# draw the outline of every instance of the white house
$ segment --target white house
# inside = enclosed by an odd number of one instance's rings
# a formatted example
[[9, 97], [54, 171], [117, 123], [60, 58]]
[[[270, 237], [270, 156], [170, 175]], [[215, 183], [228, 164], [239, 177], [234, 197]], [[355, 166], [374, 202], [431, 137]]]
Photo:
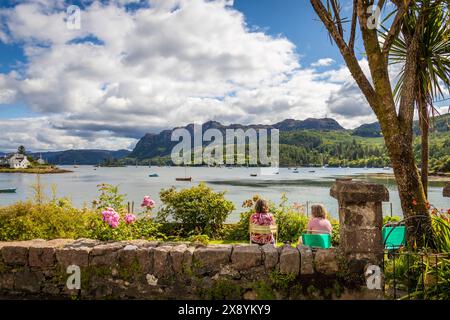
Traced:
[[17, 153], [16, 153], [9, 157], [9, 164], [10, 168], [16, 169], [20, 169], [29, 168], [27, 167], [31, 164], [30, 163], [25, 155]]
[[46, 164], [45, 160], [41, 157], [43, 156], [41, 154], [40, 157], [37, 161], [38, 164], [42, 165]]

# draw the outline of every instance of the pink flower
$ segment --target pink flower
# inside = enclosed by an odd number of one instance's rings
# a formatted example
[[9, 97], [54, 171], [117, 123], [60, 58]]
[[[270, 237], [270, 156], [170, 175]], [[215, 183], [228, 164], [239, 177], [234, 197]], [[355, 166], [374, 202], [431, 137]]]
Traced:
[[155, 203], [156, 202], [149, 197], [151, 196], [144, 196], [143, 201], [141, 205], [141, 207], [147, 207], [145, 208], [150, 209], [154, 207]]
[[117, 228], [119, 224], [120, 216], [114, 209], [109, 207], [104, 211], [102, 212], [103, 220], [103, 221], [107, 223], [113, 228]]
[[136, 220], [136, 216], [133, 214], [127, 214], [125, 217], [125, 221], [127, 224], [131, 224]]

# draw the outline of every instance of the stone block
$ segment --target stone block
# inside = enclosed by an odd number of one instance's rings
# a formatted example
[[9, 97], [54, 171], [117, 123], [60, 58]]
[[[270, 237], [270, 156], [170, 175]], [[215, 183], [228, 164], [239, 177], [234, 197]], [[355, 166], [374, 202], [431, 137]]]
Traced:
[[41, 285], [43, 285], [45, 279], [41, 272], [23, 270], [25, 271], [20, 271], [14, 274], [14, 289], [17, 291], [23, 291], [31, 293], [39, 293], [40, 291]]
[[176, 246], [174, 246], [170, 251], [170, 255], [173, 271], [178, 274], [179, 274], [183, 273], [185, 252], [187, 249], [187, 245], [183, 244]]
[[312, 249], [306, 246], [301, 245], [296, 248], [299, 250], [300, 254], [300, 275], [310, 275], [314, 274], [314, 262]]
[[381, 230], [383, 222], [382, 211], [382, 202], [368, 202], [366, 203], [348, 203], [344, 206], [341, 206], [339, 212], [340, 221], [340, 225], [343, 226], [356, 229], [377, 227]]
[[344, 227], [341, 231], [340, 245], [342, 249], [345, 253], [378, 253], [383, 251], [383, 246], [382, 241], [381, 230], [377, 228], [367, 229], [354, 230], [350, 228], [346, 228]]
[[171, 262], [169, 258], [170, 256], [171, 246], [159, 246], [161, 247], [152, 248], [153, 254], [153, 274], [158, 278], [170, 277], [173, 273]]
[[125, 247], [117, 252], [119, 268], [127, 269], [131, 269], [131, 271], [148, 274], [153, 272], [153, 253], [150, 253], [150, 249], [148, 247], [144, 248], [133, 245], [126, 245]]
[[447, 182], [444, 187], [443, 192], [443, 196], [446, 197], [450, 197], [450, 182]]
[[217, 246], [199, 247], [195, 249], [193, 256], [193, 267], [195, 272], [203, 274], [203, 273], [218, 272], [222, 267], [230, 262], [230, 259], [232, 248], [230, 245], [215, 245]]
[[335, 249], [317, 249], [314, 255], [314, 261], [315, 271], [327, 275], [332, 275], [339, 271], [337, 255]]
[[57, 248], [55, 253], [57, 262], [65, 269], [70, 265], [76, 265], [80, 267], [87, 267], [89, 264], [89, 253], [92, 249], [88, 247], [79, 247], [75, 248], [67, 247]]
[[262, 246], [263, 255], [264, 259], [264, 265], [267, 271], [268, 270], [275, 270], [277, 267], [279, 260], [279, 253], [277, 249], [274, 245], [270, 244], [267, 244]]
[[233, 248], [231, 258], [232, 265], [235, 269], [240, 270], [246, 270], [258, 266], [262, 265], [262, 252], [259, 245], [235, 245]]
[[280, 257], [279, 262], [280, 268], [280, 272], [284, 274], [292, 274], [296, 276], [299, 274], [300, 266], [300, 255], [298, 250], [289, 245], [284, 245], [281, 249]]
[[1, 251], [2, 259], [6, 264], [11, 265], [19, 265], [23, 266], [27, 265], [28, 261], [28, 258], [29, 246], [18, 243], [11, 243], [11, 245], [6, 245], [1, 248]]
[[113, 243], [103, 244], [93, 247], [89, 254], [89, 265], [96, 266], [113, 266], [115, 261], [117, 261], [118, 251], [126, 246], [122, 243], [118, 243], [117, 242]]
[[376, 184], [356, 181], [346, 180], [337, 180], [332, 186], [330, 191], [330, 195], [335, 198], [341, 203], [352, 203], [389, 201], [389, 193], [386, 187], [380, 184]]

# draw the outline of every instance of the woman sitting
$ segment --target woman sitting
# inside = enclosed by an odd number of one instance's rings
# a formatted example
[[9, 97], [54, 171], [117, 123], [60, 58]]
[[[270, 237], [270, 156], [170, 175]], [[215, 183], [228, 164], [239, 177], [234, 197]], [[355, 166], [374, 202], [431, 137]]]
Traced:
[[[255, 205], [255, 213], [251, 215], [250, 219], [250, 223], [254, 225], [266, 226], [275, 225], [275, 220], [273, 216], [269, 211], [269, 206], [267, 201], [262, 199], [258, 199]], [[263, 233], [265, 234], [251, 232], [250, 239], [252, 243], [262, 245], [270, 243], [271, 244], [275, 244], [275, 240], [274, 236], [271, 232], [269, 233]]]
[[333, 229], [330, 221], [326, 218], [327, 214], [325, 207], [321, 203], [316, 205], [312, 205], [311, 208], [312, 217], [309, 222], [307, 228], [307, 233], [318, 234], [331, 234]]

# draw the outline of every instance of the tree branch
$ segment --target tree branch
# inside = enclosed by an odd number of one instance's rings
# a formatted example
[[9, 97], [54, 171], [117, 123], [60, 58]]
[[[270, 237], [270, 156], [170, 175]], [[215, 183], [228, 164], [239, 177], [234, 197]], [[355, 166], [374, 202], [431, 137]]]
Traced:
[[336, 22], [340, 36], [343, 37], [343, 30], [342, 23], [339, 12], [337, 2], [336, 4], [336, 0], [331, 0], [331, 3], [334, 14], [336, 21]]
[[[393, 43], [398, 36], [401, 30], [403, 19], [403, 17], [408, 8], [410, 4], [411, 0], [405, 0], [405, 2], [398, 2], [398, 11], [395, 17], [390, 29], [387, 34], [384, 42], [382, 51], [384, 56], [387, 58], [389, 54], [390, 49]], [[393, 2], [396, 3], [397, 5], [397, 2]]]
[[365, 96], [369, 104], [375, 112], [377, 112], [378, 100], [375, 91], [362, 70], [354, 54], [347, 45], [337, 29], [332, 18], [320, 0], [310, 0], [312, 6], [315, 11], [327, 29], [329, 33], [338, 47], [345, 61], [350, 72], [361, 90]]
[[357, 0], [353, 0], [353, 11], [351, 25], [351, 29], [349, 41], [348, 46], [351, 52], [354, 53], [354, 45], [356, 33], [357, 15]]

